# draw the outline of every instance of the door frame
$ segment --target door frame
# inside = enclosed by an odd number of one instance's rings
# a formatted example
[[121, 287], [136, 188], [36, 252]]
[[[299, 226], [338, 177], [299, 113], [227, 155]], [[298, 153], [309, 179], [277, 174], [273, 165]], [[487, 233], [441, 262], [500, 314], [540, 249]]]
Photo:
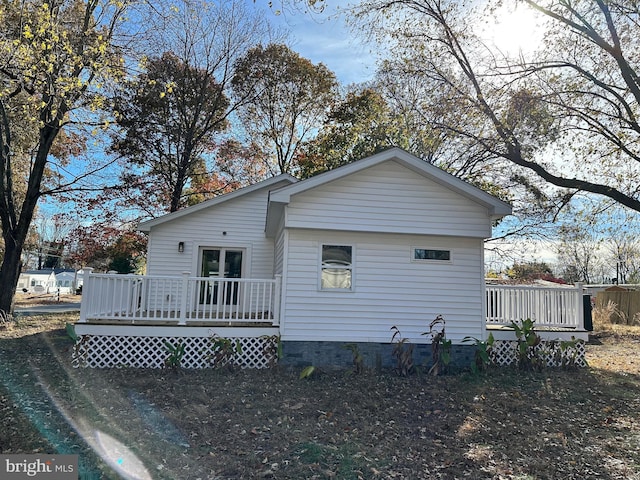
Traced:
[[[225, 265], [223, 260], [226, 255], [226, 251], [242, 251], [242, 258], [240, 278], [244, 279], [247, 278], [247, 272], [251, 270], [248, 267], [250, 260], [250, 249], [246, 246], [234, 244], [217, 245], [203, 244], [197, 246], [196, 252], [195, 265], [196, 276], [202, 278], [203, 256], [203, 252], [206, 250], [220, 250], [221, 256], [219, 263], [220, 266]], [[197, 305], [207, 304], [200, 302], [201, 296], [200, 288], [199, 287], [195, 293], [196, 297], [195, 300]], [[243, 285], [240, 281], [236, 294], [234, 296], [241, 298]], [[233, 302], [229, 307], [234, 308], [235, 306]], [[228, 278], [223, 276], [217, 278]], [[224, 255], [221, 255], [224, 250]]]

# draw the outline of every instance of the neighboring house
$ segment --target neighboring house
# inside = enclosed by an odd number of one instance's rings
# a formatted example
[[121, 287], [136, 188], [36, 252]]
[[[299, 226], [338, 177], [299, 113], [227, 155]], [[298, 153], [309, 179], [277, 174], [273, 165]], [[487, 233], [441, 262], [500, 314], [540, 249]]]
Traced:
[[17, 289], [18, 292], [26, 292], [34, 294], [45, 294], [53, 292], [56, 284], [55, 273], [52, 269], [43, 269], [39, 270], [28, 270], [20, 273]]
[[[267, 350], [264, 338], [280, 340], [285, 364], [349, 364], [350, 354], [343, 348], [346, 343], [357, 343], [369, 364], [390, 362], [392, 327], [397, 327], [403, 337], [416, 344], [429, 344], [428, 325], [439, 314], [446, 320], [446, 334], [462, 357], [469, 359], [474, 350], [463, 346], [464, 337], [486, 338], [487, 295], [484, 280], [484, 240], [491, 236], [492, 224], [512, 211], [508, 204], [402, 150], [394, 148], [301, 182], [285, 174], [141, 224], [139, 229], [149, 234], [146, 276], [96, 275], [86, 276], [80, 322], [75, 326], [79, 335], [85, 335], [83, 360], [92, 354], [102, 358], [87, 361], [92, 366], [109, 366], [117, 362], [129, 364], [121, 352], [106, 351], [113, 346], [127, 343], [129, 351], [145, 350], [148, 354], [132, 363], [138, 366], [160, 366], [167, 355], [165, 341], [193, 344], [192, 352], [206, 350], [208, 336], [264, 339], [248, 349], [255, 358]], [[243, 366], [265, 366], [255, 359]], [[184, 363], [197, 367], [201, 360], [191, 359]], [[496, 295], [492, 301], [492, 313], [498, 311]], [[124, 338], [137, 338], [136, 347]]]
[[76, 280], [76, 274], [74, 270], [70, 269], [41, 269], [39, 270], [28, 270], [20, 273], [17, 288], [17, 292], [25, 292], [33, 294], [50, 294], [57, 293], [66, 294], [73, 293]]
[[55, 275], [56, 284], [57, 290], [60, 294], [74, 294], [76, 287], [77, 275], [75, 270], [71, 269], [59, 270], [57, 268]]

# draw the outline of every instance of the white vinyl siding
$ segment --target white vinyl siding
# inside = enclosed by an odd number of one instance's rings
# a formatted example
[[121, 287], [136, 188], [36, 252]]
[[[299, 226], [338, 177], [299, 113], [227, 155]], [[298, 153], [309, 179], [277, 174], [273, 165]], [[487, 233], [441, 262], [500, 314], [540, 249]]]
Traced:
[[486, 238], [490, 236], [491, 230], [487, 208], [466, 197], [416, 173], [394, 161], [389, 161], [293, 196], [287, 208], [286, 228], [312, 228], [319, 229], [421, 234]]
[[[286, 326], [282, 340], [353, 341], [390, 342], [391, 326], [397, 326], [403, 335], [415, 343], [428, 342], [428, 338], [419, 334], [428, 331], [428, 324], [440, 313], [445, 318], [447, 336], [458, 344], [466, 336], [482, 337], [484, 328], [482, 302], [483, 282], [482, 239], [428, 236], [334, 232], [311, 230], [290, 230], [289, 235], [289, 252], [286, 275], [286, 299], [282, 309]], [[354, 245], [353, 263], [356, 289], [348, 295], [338, 291], [317, 291], [318, 250], [322, 244]], [[408, 252], [413, 246], [423, 244], [449, 249], [452, 254], [452, 262], [434, 263], [412, 262]]]
[[[268, 192], [267, 188], [258, 190], [206, 209], [202, 209], [168, 222], [152, 227], [149, 235], [147, 275], [179, 275], [183, 272], [189, 272], [195, 276], [199, 275], [199, 256], [202, 248], [240, 248], [246, 250], [244, 273], [245, 277], [260, 278], [273, 278], [274, 246], [273, 240], [266, 237], [264, 232]], [[178, 253], [178, 243], [184, 241], [184, 253]]]
[[282, 274], [283, 272], [284, 258], [286, 238], [286, 231], [282, 227], [284, 222], [282, 221], [278, 229], [275, 241], [274, 262], [274, 274]]

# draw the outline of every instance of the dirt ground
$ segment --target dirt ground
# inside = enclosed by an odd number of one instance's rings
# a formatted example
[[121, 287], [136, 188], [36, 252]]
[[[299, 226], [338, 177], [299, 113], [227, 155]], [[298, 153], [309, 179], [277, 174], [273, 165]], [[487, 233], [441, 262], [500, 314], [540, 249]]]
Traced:
[[59, 296], [54, 294], [33, 294], [17, 293], [14, 300], [14, 306], [19, 307], [26, 307], [62, 303], [79, 303], [82, 299], [82, 295], [76, 295], [64, 294]]
[[82, 479], [118, 478], [155, 479], [237, 479], [242, 478], [313, 479], [640, 479], [640, 328], [600, 328], [587, 347], [590, 368], [575, 370], [549, 369], [535, 374], [508, 368], [493, 369], [479, 376], [466, 372], [437, 377], [419, 374], [401, 378], [391, 371], [375, 372], [326, 371], [302, 380], [298, 371], [281, 368], [266, 370], [74, 370], [70, 364], [70, 343], [63, 326], [75, 316], [21, 317], [15, 325], [0, 330], [0, 450], [4, 453], [35, 452], [80, 454]]

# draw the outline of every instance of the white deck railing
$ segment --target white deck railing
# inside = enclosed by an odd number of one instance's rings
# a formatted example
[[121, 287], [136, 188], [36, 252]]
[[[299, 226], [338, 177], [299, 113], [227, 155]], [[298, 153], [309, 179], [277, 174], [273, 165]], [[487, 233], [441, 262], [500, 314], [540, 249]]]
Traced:
[[487, 299], [487, 326], [496, 325], [510, 325], [512, 321], [517, 322], [527, 319], [535, 320], [535, 327], [550, 328], [562, 328], [583, 330], [584, 326], [583, 288], [581, 284], [572, 287], [503, 286], [491, 285], [486, 285]]
[[[179, 325], [196, 325], [214, 321], [223, 321], [232, 324], [268, 323], [279, 326], [281, 277], [270, 279], [221, 278], [217, 277], [191, 277], [188, 272], [180, 276], [152, 276], [105, 274], [88, 274], [84, 278], [80, 323], [107, 323], [112, 321], [148, 324], [175, 322]], [[488, 327], [506, 325], [529, 318], [534, 320], [537, 328], [562, 328], [583, 330], [584, 316], [582, 299], [583, 285], [563, 288], [551, 287], [486, 285], [486, 322]]]
[[83, 296], [79, 322], [84, 323], [88, 322], [127, 321], [149, 324], [177, 321], [178, 325], [196, 325], [212, 321], [223, 321], [231, 324], [268, 322], [275, 326], [279, 324], [280, 277], [269, 279], [223, 278], [215, 277], [191, 277], [189, 273], [185, 273], [181, 276], [156, 276], [101, 274], [90, 274], [85, 277], [83, 285]]

